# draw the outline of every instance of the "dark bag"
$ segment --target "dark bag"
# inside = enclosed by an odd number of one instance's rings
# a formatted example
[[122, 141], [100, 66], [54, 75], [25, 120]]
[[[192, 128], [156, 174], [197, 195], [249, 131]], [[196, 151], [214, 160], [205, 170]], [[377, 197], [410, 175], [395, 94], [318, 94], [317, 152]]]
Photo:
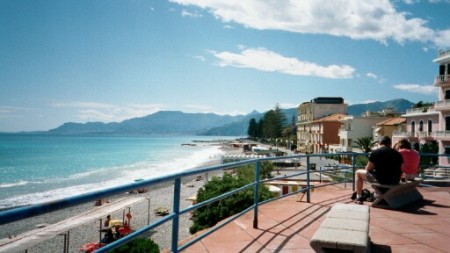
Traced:
[[[374, 201], [375, 197], [374, 199], [374, 194], [372, 193], [367, 189], [363, 189], [362, 192], [362, 201], [367, 201], [371, 202]], [[355, 192], [354, 192], [351, 197], [352, 200], [355, 200], [356, 198], [357, 193]]]

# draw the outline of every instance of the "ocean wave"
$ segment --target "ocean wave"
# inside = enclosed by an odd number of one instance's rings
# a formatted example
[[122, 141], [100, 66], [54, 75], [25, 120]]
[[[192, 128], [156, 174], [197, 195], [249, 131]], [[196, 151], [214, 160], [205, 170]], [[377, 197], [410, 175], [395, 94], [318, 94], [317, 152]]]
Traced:
[[19, 181], [12, 183], [6, 183], [0, 184], [0, 188], [8, 188], [13, 187], [26, 185], [30, 183], [31, 182], [25, 181], [19, 180], [21, 181]]
[[[39, 184], [40, 191], [37, 189], [33, 192], [3, 199], [0, 202], [0, 209], [3, 209], [47, 202], [98, 190], [114, 187], [125, 184], [132, 183], [137, 179], [149, 179], [192, 169], [205, 165], [207, 162], [220, 159], [224, 152], [217, 146], [208, 146], [206, 147], [196, 147], [188, 153], [173, 156], [160, 162], [154, 161], [143, 161], [128, 165], [100, 168], [90, 171], [77, 173], [64, 178], [59, 178], [47, 179], [42, 182], [35, 182], [19, 181], [15, 183], [1, 184], [0, 188], [4, 188], [18, 186], [22, 186], [33, 183]], [[57, 187], [52, 189], [47, 189], [50, 187]]]

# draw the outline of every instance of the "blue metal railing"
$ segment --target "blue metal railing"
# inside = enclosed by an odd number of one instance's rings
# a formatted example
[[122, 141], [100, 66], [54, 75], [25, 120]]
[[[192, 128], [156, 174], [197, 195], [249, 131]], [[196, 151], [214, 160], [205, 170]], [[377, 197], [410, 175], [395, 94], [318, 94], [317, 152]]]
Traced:
[[[367, 154], [357, 153], [340, 153], [338, 154], [316, 154], [294, 155], [282, 157], [277, 157], [259, 158], [219, 165], [201, 168], [195, 170], [178, 173], [132, 183], [98, 191], [75, 196], [55, 201], [12, 209], [0, 212], [0, 225], [2, 225], [13, 222], [54, 211], [78, 205], [141, 188], [147, 187], [161, 183], [173, 181], [174, 185], [173, 200], [173, 209], [170, 214], [130, 234], [95, 251], [96, 252], [106, 252], [117, 247], [168, 221], [172, 221], [172, 235], [171, 252], [178, 252], [185, 249], [249, 211], [253, 209], [254, 213], [253, 227], [258, 228], [258, 206], [265, 203], [294, 194], [305, 192], [307, 197], [306, 201], [310, 203], [311, 177], [311, 159], [329, 156], [350, 158], [351, 165], [336, 165], [330, 168], [324, 170], [320, 169], [321, 174], [330, 171], [346, 169], [344, 181], [347, 183], [346, 174], [351, 167], [351, 173], [352, 189], [355, 190], [354, 176], [356, 169], [356, 156], [367, 156]], [[222, 171], [228, 169], [232, 169], [247, 164], [255, 164], [255, 182], [200, 203], [197, 203], [184, 209], [180, 209], [181, 178], [186, 177], [214, 171]], [[179, 219], [180, 215], [184, 214], [196, 209], [220, 200], [248, 188], [254, 188], [254, 201], [253, 205], [239, 213], [229, 218], [188, 242], [178, 247], [178, 241]], [[306, 187], [295, 192], [270, 199], [260, 203], [258, 197], [259, 188], [260, 184], [272, 181], [278, 179], [298, 176], [306, 174]], [[261, 180], [260, 178], [261, 162], [282, 159], [300, 159], [306, 157], [306, 171], [300, 171], [287, 176]], [[330, 182], [316, 187], [324, 187], [330, 185], [336, 184], [341, 182]]]

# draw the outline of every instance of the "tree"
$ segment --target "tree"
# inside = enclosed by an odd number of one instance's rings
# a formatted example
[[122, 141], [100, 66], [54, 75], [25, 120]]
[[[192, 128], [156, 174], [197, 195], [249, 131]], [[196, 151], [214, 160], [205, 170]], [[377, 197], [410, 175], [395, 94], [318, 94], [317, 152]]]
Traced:
[[276, 133], [276, 137], [281, 137], [282, 135], [283, 129], [286, 127], [287, 123], [286, 125], [287, 120], [285, 114], [284, 114], [279, 106], [279, 104], [277, 103], [274, 110], [275, 114]]
[[437, 154], [439, 151], [439, 147], [437, 142], [435, 141], [430, 141], [423, 144], [420, 149], [420, 153], [426, 154], [430, 154], [431, 155], [422, 155], [420, 159], [420, 163], [421, 165], [425, 165], [427, 166], [437, 164], [438, 157], [436, 156], [432, 156], [431, 154]]
[[284, 128], [286, 127], [286, 117], [285, 115], [280, 108], [278, 104], [277, 104], [274, 109], [269, 111], [264, 114], [262, 124], [262, 136], [265, 138], [275, 138], [282, 137]]
[[[193, 224], [190, 228], [190, 233], [195, 233], [203, 229], [213, 226], [218, 222], [224, 219], [242, 211], [254, 204], [254, 188], [248, 188], [233, 195], [197, 209], [193, 212]], [[234, 176], [226, 173], [221, 177], [214, 177], [201, 188], [197, 193], [197, 200], [199, 203], [244, 186], [254, 181], [254, 171], [253, 174], [253, 181], [247, 170], [244, 174], [240, 172], [241, 176]], [[267, 187], [262, 184], [259, 188], [259, 200], [263, 201], [271, 198], [271, 194]], [[249, 170], [245, 167], [240, 169]]]
[[413, 105], [413, 108], [420, 108], [432, 106], [435, 104], [428, 102], [418, 101], [417, 103]]
[[372, 137], [368, 136], [359, 138], [353, 143], [357, 144], [353, 146], [359, 148], [363, 151], [363, 152], [368, 153], [371, 151], [374, 146], [375, 146], [376, 142], [374, 142]]
[[250, 138], [255, 138], [259, 136], [257, 136], [258, 130], [258, 126], [256, 125], [258, 125], [255, 118], [253, 118], [249, 121], [249, 125], [247, 133]]

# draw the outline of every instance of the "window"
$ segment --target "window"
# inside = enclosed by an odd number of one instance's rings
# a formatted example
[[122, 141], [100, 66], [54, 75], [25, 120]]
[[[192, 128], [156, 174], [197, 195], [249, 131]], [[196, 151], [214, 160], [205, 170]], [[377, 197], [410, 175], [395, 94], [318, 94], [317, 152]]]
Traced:
[[445, 153], [446, 155], [450, 155], [450, 147], [445, 147]]
[[411, 132], [414, 133], [415, 131], [415, 123], [413, 120], [411, 123]]
[[418, 129], [421, 133], [423, 130], [423, 121], [422, 119], [419, 123], [419, 129]]
[[450, 89], [446, 89], [448, 90], [445, 90], [445, 95], [444, 99], [446, 100], [450, 99]]
[[432, 120], [428, 120], [428, 131], [426, 132], [431, 133], [432, 131]]
[[450, 117], [446, 117], [445, 120], [445, 131], [450, 131]]

